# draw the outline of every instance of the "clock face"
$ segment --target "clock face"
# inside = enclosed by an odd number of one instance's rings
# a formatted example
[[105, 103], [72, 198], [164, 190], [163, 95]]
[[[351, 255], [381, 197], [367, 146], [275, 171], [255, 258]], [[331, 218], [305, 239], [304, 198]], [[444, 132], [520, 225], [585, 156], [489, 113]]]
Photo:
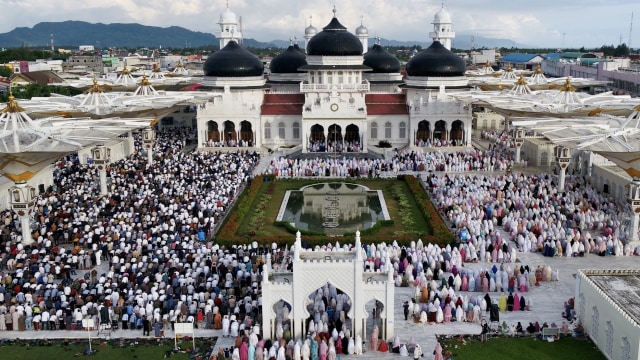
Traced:
[[331, 103], [330, 109], [335, 112], [336, 111], [338, 110], [338, 104], [334, 103], [332, 105]]

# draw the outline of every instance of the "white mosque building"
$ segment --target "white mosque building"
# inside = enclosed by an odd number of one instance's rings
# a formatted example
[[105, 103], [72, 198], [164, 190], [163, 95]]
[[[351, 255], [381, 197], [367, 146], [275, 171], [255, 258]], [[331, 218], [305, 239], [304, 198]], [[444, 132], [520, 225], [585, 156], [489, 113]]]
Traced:
[[352, 34], [338, 19], [335, 8], [328, 24], [319, 31], [310, 23], [305, 30], [305, 51], [294, 45], [272, 59], [268, 71], [259, 58], [242, 47], [237, 17], [227, 8], [220, 18], [220, 50], [210, 55], [205, 63], [202, 89], [219, 93], [217, 97], [197, 109], [198, 141], [200, 147], [239, 146], [274, 150], [284, 148], [308, 152], [384, 152], [377, 147], [382, 142], [394, 148], [415, 148], [447, 144], [461, 146], [470, 144], [472, 116], [469, 106], [447, 95], [451, 91], [468, 90], [465, 62], [449, 50], [454, 34], [451, 16], [443, 6], [433, 20], [432, 45], [417, 54], [406, 64], [404, 74], [400, 61], [377, 44], [368, 49], [369, 32], [362, 22]]

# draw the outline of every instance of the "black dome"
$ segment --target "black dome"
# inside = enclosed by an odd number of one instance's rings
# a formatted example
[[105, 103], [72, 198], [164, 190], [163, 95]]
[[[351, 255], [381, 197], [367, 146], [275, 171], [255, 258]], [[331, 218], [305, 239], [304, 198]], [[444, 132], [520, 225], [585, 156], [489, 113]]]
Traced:
[[394, 56], [386, 51], [383, 47], [376, 43], [364, 56], [364, 60], [363, 65], [367, 66], [372, 68], [372, 73], [399, 73], [401, 68], [400, 61]]
[[446, 48], [438, 41], [434, 41], [431, 46], [415, 55], [406, 65], [406, 69], [407, 75], [414, 76], [447, 77], [460, 76], [464, 76], [466, 69], [465, 61]]
[[234, 41], [230, 41], [225, 47], [210, 55], [206, 61], [203, 68], [205, 76], [224, 77], [239, 77], [262, 76], [264, 71], [264, 66], [261, 60], [253, 54], [240, 46]]
[[362, 55], [363, 51], [362, 43], [355, 35], [347, 31], [345, 27], [334, 17], [330, 23], [320, 32], [311, 38], [307, 45], [307, 54], [312, 55], [337, 56], [351, 56]]
[[297, 69], [302, 66], [307, 65], [306, 57], [304, 53], [302, 53], [297, 45], [291, 45], [283, 52], [273, 58], [270, 64], [270, 71], [273, 73], [296, 73], [299, 71]]

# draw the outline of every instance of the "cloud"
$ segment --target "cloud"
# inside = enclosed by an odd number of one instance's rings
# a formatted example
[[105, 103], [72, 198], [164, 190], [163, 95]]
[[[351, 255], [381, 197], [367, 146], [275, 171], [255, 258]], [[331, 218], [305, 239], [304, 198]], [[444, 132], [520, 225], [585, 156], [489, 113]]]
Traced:
[[[469, 33], [490, 37], [511, 38], [517, 42], [540, 46], [560, 46], [565, 38], [567, 46], [579, 45], [596, 46], [618, 42], [621, 34], [625, 41], [628, 37], [630, 14], [635, 9], [640, 17], [637, 1], [623, 0], [610, 1], [594, 0], [540, 0], [536, 2], [521, 0], [482, 2], [475, 0], [446, 1], [446, 6], [452, 16], [456, 33]], [[428, 41], [428, 35], [432, 28], [433, 15], [442, 7], [440, 1], [416, 0], [386, 1], [372, 0], [317, 0], [312, 2], [299, 0], [229, 0], [230, 9], [241, 18], [245, 36], [262, 41], [278, 39], [284, 40], [294, 36], [302, 38], [311, 15], [314, 27], [320, 29], [331, 21], [335, 3], [339, 20], [352, 32], [363, 21], [371, 36], [407, 41]], [[219, 15], [225, 10], [227, 0], [81, 0], [0, 0], [3, 11], [3, 21], [0, 25], [0, 33], [9, 31], [16, 27], [33, 26], [39, 22], [74, 20], [108, 23], [137, 23], [160, 27], [178, 26], [197, 31], [217, 33]], [[640, 24], [636, 24], [633, 36], [640, 44]]]

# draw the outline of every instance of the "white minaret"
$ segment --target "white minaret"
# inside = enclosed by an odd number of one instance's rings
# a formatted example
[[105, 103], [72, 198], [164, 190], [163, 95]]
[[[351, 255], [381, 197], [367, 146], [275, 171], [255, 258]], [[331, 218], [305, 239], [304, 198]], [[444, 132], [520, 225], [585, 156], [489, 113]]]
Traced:
[[220, 19], [218, 23], [220, 26], [220, 35], [219, 33], [220, 49], [221, 49], [227, 45], [229, 41], [234, 40], [240, 44], [241, 43], [242, 35], [238, 26], [238, 21], [236, 16], [231, 10], [230, 12], [228, 1], [227, 2], [227, 6], [225, 12], [220, 15]]
[[434, 41], [439, 41], [443, 46], [449, 50], [451, 50], [452, 42], [455, 37], [455, 33], [453, 29], [453, 25], [450, 13], [445, 9], [444, 0], [442, 2], [442, 8], [438, 11], [434, 17], [433, 26], [434, 24], [434, 31], [429, 34], [430, 38]]
[[305, 28], [305, 36], [304, 34], [305, 42], [305, 51], [306, 51], [308, 43], [312, 37], [316, 35], [317, 34], [317, 30], [312, 24], [312, 16], [310, 16], [309, 20], [309, 24], [310, 25]]
[[368, 50], [368, 39], [369, 35], [368, 30], [363, 24], [363, 16], [361, 16], [361, 24], [360, 26], [356, 28], [355, 33], [358, 38], [361, 42], [363, 47], [363, 53], [366, 53]]

